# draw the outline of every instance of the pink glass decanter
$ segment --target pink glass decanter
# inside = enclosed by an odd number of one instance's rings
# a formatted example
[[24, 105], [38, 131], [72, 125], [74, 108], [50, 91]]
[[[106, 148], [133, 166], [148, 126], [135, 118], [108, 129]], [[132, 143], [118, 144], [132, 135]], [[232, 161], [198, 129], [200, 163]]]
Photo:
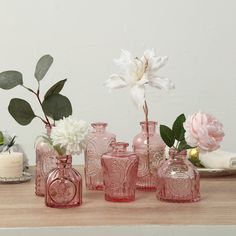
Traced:
[[169, 151], [169, 159], [163, 162], [157, 172], [157, 199], [170, 202], [178, 202], [182, 203], [187, 202], [196, 202], [200, 200], [200, 180], [199, 173], [197, 169], [187, 158], [187, 151], [185, 150], [178, 152], [176, 149], [172, 148]]
[[[44, 196], [45, 192], [45, 178], [49, 171], [55, 168], [56, 168], [57, 158], [56, 158], [58, 154], [57, 154], [53, 148], [49, 146], [49, 144], [45, 142], [46, 141], [42, 139], [37, 143], [36, 148], [36, 165], [35, 184], [35, 191], [36, 195], [40, 196]], [[46, 126], [47, 131], [47, 135], [50, 136], [51, 130], [50, 126]]]
[[[135, 136], [133, 140], [133, 149], [135, 153], [139, 158], [138, 177], [136, 185], [138, 189], [148, 191], [156, 191], [156, 177], [157, 169], [161, 160], [165, 159], [165, 149], [166, 145], [162, 140], [159, 134], [156, 133], [156, 128], [157, 122], [149, 121], [147, 127], [147, 122], [140, 122], [141, 128], [141, 133]], [[149, 136], [146, 134], [149, 133]], [[148, 128], [148, 133], [147, 131]]]
[[111, 143], [116, 141], [115, 140], [115, 135], [106, 131], [107, 123], [97, 122], [98, 123], [93, 123], [91, 124], [93, 128], [92, 132], [90, 132], [88, 139], [87, 146], [85, 150], [85, 177], [86, 185], [87, 189], [92, 190], [103, 190], [104, 188], [103, 181], [103, 177], [101, 163], [101, 157], [103, 154], [112, 150]]
[[103, 171], [105, 191], [105, 200], [115, 202], [127, 202], [135, 200], [135, 193], [137, 176], [138, 166], [138, 157], [132, 152], [127, 151], [128, 143], [119, 142], [112, 144], [114, 148], [112, 152], [106, 153], [102, 156], [101, 160]]
[[46, 206], [56, 208], [67, 208], [74, 207], [78, 206], [82, 204], [82, 178], [78, 171], [77, 171], [71, 166], [72, 158], [69, 154], [68, 156], [64, 156], [59, 159], [57, 163], [57, 168], [51, 170], [47, 176], [45, 184], [46, 184], [45, 193], [45, 202]]

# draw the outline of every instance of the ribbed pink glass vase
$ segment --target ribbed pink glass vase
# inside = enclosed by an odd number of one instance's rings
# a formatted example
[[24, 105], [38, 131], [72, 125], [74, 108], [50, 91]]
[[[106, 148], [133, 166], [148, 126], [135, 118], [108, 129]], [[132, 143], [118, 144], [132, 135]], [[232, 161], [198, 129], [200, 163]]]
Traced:
[[138, 157], [132, 152], [127, 152], [128, 143], [117, 142], [119, 143], [114, 144], [114, 148], [112, 152], [103, 155], [101, 161], [103, 169], [104, 180], [105, 190], [105, 200], [115, 202], [127, 202], [135, 200], [135, 193], [137, 176], [138, 164]]
[[157, 198], [164, 201], [173, 202], [178, 202], [182, 203], [187, 202], [196, 202], [200, 200], [200, 180], [198, 171], [196, 167], [186, 158], [187, 154], [186, 149], [178, 153], [176, 149], [171, 148], [169, 151], [169, 159], [163, 162], [157, 172]]
[[106, 131], [107, 123], [97, 122], [98, 123], [93, 123], [91, 124], [93, 128], [92, 132], [90, 132], [88, 139], [87, 146], [85, 150], [85, 177], [86, 185], [87, 189], [92, 190], [103, 190], [104, 188], [103, 181], [103, 177], [101, 163], [101, 155], [112, 150], [111, 143], [115, 141], [115, 135]]
[[[159, 134], [156, 133], [156, 128], [157, 122], [150, 121], [148, 122], [140, 122], [141, 128], [141, 133], [135, 136], [133, 140], [133, 149], [135, 153], [139, 158], [138, 176], [137, 183], [137, 188], [141, 190], [150, 191], [156, 191], [156, 177], [157, 169], [161, 160], [165, 158], [165, 145], [161, 138]], [[148, 127], [148, 134], [147, 131], [147, 125]], [[149, 132], [149, 137], [148, 135]], [[149, 141], [149, 146], [148, 144]]]
[[[44, 196], [45, 192], [45, 178], [49, 171], [56, 167], [57, 160], [56, 158], [57, 154], [53, 148], [51, 147], [42, 139], [37, 143], [36, 148], [36, 165], [35, 184], [35, 191], [36, 195], [40, 196]], [[49, 126], [46, 126], [48, 136], [49, 135], [50, 137], [51, 129]]]
[[78, 206], [82, 204], [82, 180], [81, 176], [78, 171], [77, 171], [71, 166], [72, 160], [72, 156], [63, 156], [58, 160], [57, 167], [49, 173], [46, 179], [46, 185], [45, 202], [46, 206], [56, 208], [67, 208], [74, 207]]

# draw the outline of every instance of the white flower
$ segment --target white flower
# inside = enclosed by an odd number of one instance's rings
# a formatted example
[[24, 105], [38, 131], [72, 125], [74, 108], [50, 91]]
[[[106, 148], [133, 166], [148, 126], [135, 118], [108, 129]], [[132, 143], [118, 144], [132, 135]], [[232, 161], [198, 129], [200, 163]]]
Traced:
[[149, 49], [144, 52], [144, 55], [140, 58], [134, 57], [130, 52], [125, 50], [121, 50], [121, 55], [119, 59], [114, 60], [115, 64], [119, 67], [120, 71], [119, 74], [112, 74], [108, 80], [104, 84], [107, 88], [112, 89], [117, 89], [126, 87], [130, 87], [131, 91], [131, 95], [134, 102], [138, 107], [143, 107], [145, 100], [145, 85], [147, 84], [155, 88], [169, 90], [174, 88], [174, 84], [167, 78], [162, 77], [158, 76], [157, 72], [161, 68], [167, 63], [168, 57], [156, 57], [154, 49]]
[[82, 120], [76, 120], [70, 116], [62, 119], [57, 122], [55, 127], [53, 127], [51, 133], [51, 137], [53, 145], [58, 147], [62, 150], [64, 150], [66, 155], [80, 154], [82, 151], [86, 146], [86, 141], [89, 129], [88, 123]]

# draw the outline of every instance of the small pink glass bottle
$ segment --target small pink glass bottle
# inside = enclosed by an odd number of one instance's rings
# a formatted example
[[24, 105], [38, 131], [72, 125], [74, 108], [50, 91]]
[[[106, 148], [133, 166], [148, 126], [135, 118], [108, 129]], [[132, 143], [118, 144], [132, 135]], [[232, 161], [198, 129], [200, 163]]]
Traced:
[[112, 150], [111, 143], [116, 141], [115, 140], [115, 135], [106, 131], [107, 123], [98, 122], [96, 123], [92, 123], [91, 125], [93, 128], [92, 132], [90, 132], [88, 139], [87, 146], [85, 150], [85, 180], [87, 189], [92, 190], [103, 190], [104, 188], [103, 181], [103, 177], [101, 163], [101, 157], [103, 154]]
[[[37, 143], [36, 148], [36, 165], [35, 184], [35, 191], [36, 195], [40, 196], [44, 196], [45, 192], [45, 179], [50, 170], [56, 168], [57, 158], [56, 159], [57, 154], [53, 148], [48, 145], [50, 144], [46, 143], [43, 139]], [[46, 126], [47, 131], [47, 135], [50, 136], [51, 130], [50, 126]]]
[[78, 206], [82, 204], [82, 180], [81, 176], [78, 171], [77, 171], [71, 166], [72, 161], [72, 157], [70, 156], [64, 156], [59, 159], [57, 164], [57, 168], [50, 171], [47, 177], [45, 182], [46, 186], [45, 201], [46, 206], [56, 208], [67, 208], [74, 207]]
[[101, 161], [103, 169], [104, 182], [105, 188], [105, 200], [115, 202], [127, 202], [135, 200], [135, 193], [137, 176], [138, 166], [138, 157], [132, 152], [127, 151], [128, 143], [118, 142], [113, 145], [114, 148], [112, 152], [103, 155]]
[[187, 202], [196, 202], [200, 200], [200, 182], [199, 173], [197, 169], [187, 158], [187, 151], [185, 150], [178, 152], [176, 149], [172, 148], [169, 151], [169, 159], [163, 162], [157, 172], [157, 199], [170, 202], [178, 202], [182, 203]]
[[[166, 146], [162, 140], [159, 134], [156, 133], [156, 128], [157, 122], [149, 121], [148, 124], [149, 138], [147, 132], [147, 122], [140, 122], [141, 128], [141, 133], [135, 136], [133, 140], [133, 149], [135, 153], [139, 158], [138, 176], [137, 183], [137, 188], [141, 190], [150, 191], [156, 191], [156, 177], [157, 169], [161, 160], [165, 159], [165, 148]], [[149, 147], [147, 146], [149, 141]]]

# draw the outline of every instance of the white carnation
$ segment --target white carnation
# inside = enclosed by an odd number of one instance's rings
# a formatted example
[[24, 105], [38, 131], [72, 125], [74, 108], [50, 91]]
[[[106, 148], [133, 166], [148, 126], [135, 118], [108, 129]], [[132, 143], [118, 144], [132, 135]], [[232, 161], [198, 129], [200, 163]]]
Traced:
[[75, 119], [71, 116], [62, 119], [57, 122], [55, 127], [53, 127], [51, 133], [51, 137], [53, 144], [53, 146], [59, 146], [61, 150], [65, 150], [65, 151], [67, 155], [80, 154], [82, 151], [86, 146], [86, 141], [89, 129], [89, 125], [85, 121], [81, 120], [77, 120]]

